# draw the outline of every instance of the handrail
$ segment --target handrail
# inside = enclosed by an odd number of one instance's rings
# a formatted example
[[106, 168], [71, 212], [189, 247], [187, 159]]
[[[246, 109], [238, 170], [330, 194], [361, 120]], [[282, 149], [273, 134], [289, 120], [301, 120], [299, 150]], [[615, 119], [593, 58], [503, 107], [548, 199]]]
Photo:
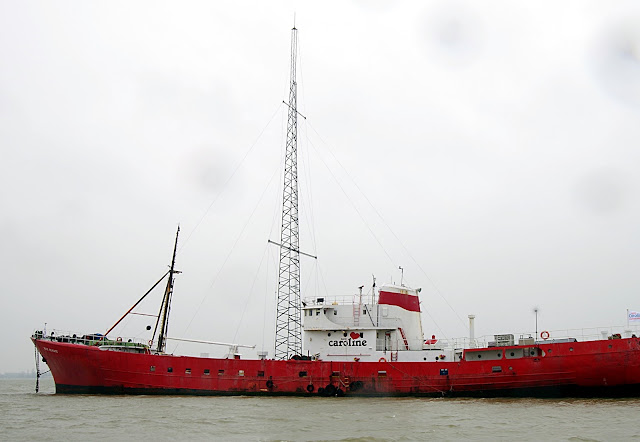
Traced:
[[34, 331], [33, 335], [34, 338], [65, 343], [74, 343], [88, 345], [98, 345], [102, 346], [106, 345], [119, 344], [130, 346], [138, 346], [149, 347], [152, 345], [138, 338], [123, 337], [109, 338], [108, 336], [95, 333], [89, 333], [81, 334], [55, 329], [48, 331], [46, 335], [40, 330]]

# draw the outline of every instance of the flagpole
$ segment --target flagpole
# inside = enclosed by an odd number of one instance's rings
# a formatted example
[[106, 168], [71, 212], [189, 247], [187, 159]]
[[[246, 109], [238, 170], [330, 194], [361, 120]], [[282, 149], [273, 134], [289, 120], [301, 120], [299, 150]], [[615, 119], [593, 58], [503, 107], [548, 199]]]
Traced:
[[627, 315], [627, 329], [629, 329], [629, 309], [626, 309]]

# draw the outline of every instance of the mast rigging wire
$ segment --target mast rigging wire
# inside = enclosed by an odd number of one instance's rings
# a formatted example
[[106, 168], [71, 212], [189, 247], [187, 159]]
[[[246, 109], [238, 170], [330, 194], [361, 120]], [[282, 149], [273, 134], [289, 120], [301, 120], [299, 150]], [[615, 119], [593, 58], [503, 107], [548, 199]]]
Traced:
[[[440, 292], [435, 284], [413, 257], [397, 236], [391, 229], [379, 212], [356, 183], [345, 168], [333, 153], [327, 146], [327, 149], [331, 154], [334, 159], [340, 166], [362, 195], [395, 238], [412, 260], [422, 272], [435, 289], [436, 291], [458, 318], [467, 329], [467, 327], [458, 314], [452, 307]], [[395, 265], [395, 262], [378, 237], [367, 222], [365, 218], [348, 194], [334, 173], [319, 152], [314, 143], [308, 140], [309, 144], [313, 147], [321, 161], [351, 205], [367, 228], [371, 235], [376, 241], [391, 263]], [[424, 312], [429, 316], [440, 333], [447, 336], [428, 310]], [[326, 147], [327, 144], [313, 126], [310, 122], [309, 125]]]
[[253, 143], [236, 166], [231, 174], [223, 184], [221, 189], [209, 205], [199, 220], [188, 235], [186, 239], [183, 241], [181, 246], [177, 252], [181, 252], [189, 241], [189, 240], [204, 220], [211, 209], [225, 191], [229, 183], [236, 174], [254, 148], [281, 108], [283, 104], [279, 103], [268, 122], [263, 128]]

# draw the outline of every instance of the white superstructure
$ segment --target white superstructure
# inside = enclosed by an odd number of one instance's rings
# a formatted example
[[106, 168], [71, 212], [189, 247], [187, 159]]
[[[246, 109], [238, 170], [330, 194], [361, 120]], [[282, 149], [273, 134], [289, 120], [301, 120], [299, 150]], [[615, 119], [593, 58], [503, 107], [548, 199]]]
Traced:
[[315, 358], [323, 360], [350, 361], [354, 360], [365, 361], [428, 361], [453, 360], [457, 353], [454, 349], [446, 349], [433, 337], [425, 341], [422, 328], [419, 295], [420, 289], [412, 289], [406, 286], [384, 285], [377, 292], [370, 296], [356, 294], [351, 297], [333, 298], [317, 298], [305, 301], [303, 308], [304, 352]]

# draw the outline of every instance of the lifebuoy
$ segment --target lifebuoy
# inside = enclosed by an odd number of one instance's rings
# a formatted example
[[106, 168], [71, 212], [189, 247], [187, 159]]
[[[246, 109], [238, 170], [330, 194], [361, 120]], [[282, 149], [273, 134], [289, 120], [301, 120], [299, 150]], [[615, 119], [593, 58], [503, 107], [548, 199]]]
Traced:
[[546, 340], [550, 337], [550, 333], [549, 332], [545, 330], [540, 333], [540, 337], [544, 340]]
[[313, 384], [309, 384], [306, 389], [307, 389], [308, 392], [311, 393], [314, 391], [314, 386]]
[[153, 342], [152, 340], [149, 340], [148, 343], [149, 346], [152, 346]]
[[118, 342], [122, 342], [122, 338], [121, 337], [117, 337], [116, 341]]
[[379, 360], [379, 362], [387, 362], [385, 358], [383, 357], [382, 356]]

